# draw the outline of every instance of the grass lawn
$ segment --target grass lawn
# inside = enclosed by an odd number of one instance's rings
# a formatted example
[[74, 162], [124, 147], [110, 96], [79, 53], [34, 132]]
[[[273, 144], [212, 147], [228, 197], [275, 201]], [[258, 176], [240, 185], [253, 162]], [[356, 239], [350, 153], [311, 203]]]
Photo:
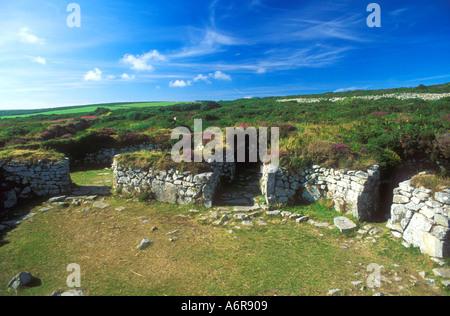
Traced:
[[[78, 263], [81, 268], [81, 288], [87, 290], [87, 295], [186, 295], [190, 296], [219, 295], [259, 296], [272, 295], [326, 295], [330, 289], [341, 289], [338, 295], [374, 295], [371, 289], [361, 289], [370, 273], [367, 268], [372, 262], [382, 266], [382, 287], [375, 290], [390, 295], [448, 295], [440, 288], [428, 286], [418, 273], [426, 270], [428, 277], [433, 277], [431, 270], [437, 266], [430, 259], [414, 250], [407, 250], [385, 230], [374, 244], [369, 238], [358, 238], [358, 233], [342, 234], [336, 229], [332, 230], [276, 217], [261, 217], [267, 225], [246, 228], [242, 225], [215, 226], [200, 220], [201, 216], [209, 216], [211, 210], [198, 207], [199, 213], [188, 212], [193, 206], [187, 207], [157, 203], [142, 203], [112, 195], [103, 201], [110, 206], [104, 209], [94, 208], [92, 202], [66, 208], [54, 206], [49, 212], [38, 212], [42, 205], [35, 205], [30, 211], [37, 214], [8, 233], [0, 245], [0, 286], [0, 295], [48, 295], [57, 290], [68, 290], [66, 280], [70, 273], [65, 270], [70, 263]], [[6, 291], [7, 282], [20, 271], [28, 271], [43, 281], [40, 286], [14, 293]], [[108, 184], [113, 175], [106, 170], [72, 173], [72, 179], [77, 185]], [[317, 220], [327, 220], [333, 217], [325, 215], [326, 205], [316, 204], [312, 206], [300, 206], [288, 210], [306, 214]], [[138, 250], [137, 246], [145, 238], [154, 241], [146, 250]], [[362, 285], [355, 287], [350, 281], [363, 281]]]
[[21, 117], [21, 118], [39, 115], [56, 115], [75, 114], [90, 113], [94, 112], [97, 108], [101, 107], [106, 108], [113, 111], [122, 109], [143, 108], [149, 107], [168, 106], [177, 104], [180, 102], [150, 102], [146, 103], [123, 104], [111, 105], [100, 105], [102, 104], [97, 105], [78, 107], [73, 108], [69, 107], [67, 109], [63, 109], [59, 108], [58, 110], [48, 111], [44, 111], [40, 113], [26, 114], [20, 115], [4, 116], [0, 116], [0, 119], [5, 118], [16, 118]]

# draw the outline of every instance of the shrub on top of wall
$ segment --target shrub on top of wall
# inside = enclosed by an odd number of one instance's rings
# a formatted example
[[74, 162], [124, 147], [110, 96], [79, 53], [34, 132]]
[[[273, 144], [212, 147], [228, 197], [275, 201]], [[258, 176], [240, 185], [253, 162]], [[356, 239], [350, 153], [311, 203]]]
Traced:
[[170, 153], [149, 151], [140, 151], [142, 152], [128, 153], [120, 155], [117, 159], [117, 163], [126, 167], [134, 167], [142, 169], [167, 170], [174, 169], [183, 172], [190, 172], [194, 174], [208, 173], [213, 171], [210, 165], [206, 162], [196, 163], [193, 162], [189, 163], [184, 162], [176, 163], [173, 161]]
[[113, 137], [94, 132], [84, 136], [78, 138], [74, 138], [55, 140], [50, 140], [42, 143], [41, 146], [46, 149], [54, 150], [67, 156], [71, 157], [73, 159], [80, 159], [84, 157], [88, 154], [97, 151], [101, 149], [113, 147], [116, 141]]
[[306, 150], [306, 158], [310, 161], [328, 168], [336, 168], [353, 160], [356, 155], [351, 151], [350, 147], [346, 145], [328, 141], [319, 141], [310, 144]]
[[52, 150], [48, 151], [49, 150], [39, 150], [17, 149], [7, 149], [9, 150], [0, 151], [0, 162], [6, 162], [16, 161], [23, 162], [27, 161], [30, 163], [36, 163], [40, 161], [47, 162], [47, 163], [52, 162], [56, 162], [64, 160], [64, 155], [56, 152]]

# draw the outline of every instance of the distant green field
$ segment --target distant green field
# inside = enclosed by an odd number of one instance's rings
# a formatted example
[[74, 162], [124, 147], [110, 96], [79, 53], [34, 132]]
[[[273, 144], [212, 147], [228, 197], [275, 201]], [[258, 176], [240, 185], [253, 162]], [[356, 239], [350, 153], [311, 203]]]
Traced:
[[52, 110], [44, 109], [40, 112], [36, 112], [35, 110], [29, 110], [31, 111], [23, 110], [24, 114], [10, 115], [2, 115], [4, 111], [0, 111], [0, 119], [7, 118], [14, 118], [27, 117], [39, 115], [63, 115], [74, 114], [91, 113], [95, 111], [98, 107], [107, 108], [111, 110], [111, 111], [123, 109], [154, 107], [175, 105], [181, 102], [149, 102], [147, 103], [134, 103], [128, 104], [124, 103], [120, 104], [104, 104], [94, 105], [78, 106], [63, 108], [59, 108]]

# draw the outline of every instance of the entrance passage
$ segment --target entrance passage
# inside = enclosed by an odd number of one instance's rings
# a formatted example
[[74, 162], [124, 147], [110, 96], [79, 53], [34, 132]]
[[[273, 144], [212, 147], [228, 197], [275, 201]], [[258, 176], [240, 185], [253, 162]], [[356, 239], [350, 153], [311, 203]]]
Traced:
[[256, 197], [261, 195], [261, 191], [259, 183], [262, 176], [262, 166], [258, 163], [237, 163], [236, 168], [236, 176], [232, 183], [222, 185], [217, 194], [215, 199], [214, 206], [252, 206], [255, 204], [254, 200]]
[[377, 214], [373, 214], [373, 222], [386, 222], [390, 218], [390, 214], [393, 198], [393, 190], [398, 187], [399, 183], [409, 180], [414, 176], [423, 171], [438, 172], [436, 166], [429, 161], [425, 160], [419, 161], [406, 161], [400, 166], [383, 173], [381, 178], [380, 193], [380, 207]]

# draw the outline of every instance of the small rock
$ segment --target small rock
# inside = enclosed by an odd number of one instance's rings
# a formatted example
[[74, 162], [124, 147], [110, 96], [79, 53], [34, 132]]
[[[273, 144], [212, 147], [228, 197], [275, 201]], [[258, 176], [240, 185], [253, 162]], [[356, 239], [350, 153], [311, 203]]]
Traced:
[[53, 209], [52, 208], [50, 205], [49, 207], [45, 207], [38, 210], [41, 212], [47, 212]]
[[35, 279], [30, 272], [22, 272], [17, 275], [8, 283], [7, 288], [10, 288], [16, 291], [22, 289]]
[[147, 248], [152, 242], [152, 240], [147, 239], [143, 239], [140, 244], [139, 244], [137, 248], [140, 250], [143, 250]]
[[447, 280], [445, 281], [440, 282], [442, 283], [445, 289], [450, 289], [450, 281]]
[[63, 293], [58, 296], [65, 297], [80, 297], [85, 296], [85, 292], [83, 290], [79, 290], [75, 289], [74, 290], [70, 290]]
[[436, 263], [440, 266], [442, 267], [443, 266], [447, 264], [443, 261], [437, 258], [431, 258], [429, 259]]
[[151, 231], [153, 232], [159, 229], [156, 227], [152, 227]]
[[66, 196], [61, 196], [57, 197], [54, 197], [49, 199], [48, 202], [52, 203], [61, 202], [66, 201], [64, 200], [68, 197]]
[[427, 278], [425, 280], [426, 284], [430, 286], [434, 286], [436, 283], [437, 282], [433, 279]]
[[278, 210], [274, 210], [276, 211], [266, 211], [266, 215], [269, 216], [275, 216], [280, 215], [281, 212]]
[[441, 277], [446, 279], [450, 279], [450, 268], [437, 268], [439, 269], [434, 269], [433, 272], [436, 276]]
[[349, 219], [345, 217], [338, 217], [334, 219], [334, 223], [337, 228], [341, 231], [341, 233], [353, 231], [357, 228], [357, 226], [354, 222]]
[[307, 216], [303, 216], [301, 217], [300, 217], [296, 219], [296, 222], [300, 224], [308, 221], [309, 219], [309, 217]]
[[104, 209], [110, 206], [110, 205], [106, 203], [103, 201], [97, 201], [99, 202], [94, 202], [93, 205], [93, 207], [97, 208]]
[[340, 289], [332, 289], [334, 290], [330, 290], [328, 293], [329, 296], [333, 296], [340, 292], [342, 290]]
[[119, 207], [115, 209], [116, 211], [120, 212], [125, 210], [126, 208], [122, 206], [123, 207]]
[[172, 235], [178, 233], [178, 230], [177, 230], [170, 232], [166, 233], [166, 235]]

